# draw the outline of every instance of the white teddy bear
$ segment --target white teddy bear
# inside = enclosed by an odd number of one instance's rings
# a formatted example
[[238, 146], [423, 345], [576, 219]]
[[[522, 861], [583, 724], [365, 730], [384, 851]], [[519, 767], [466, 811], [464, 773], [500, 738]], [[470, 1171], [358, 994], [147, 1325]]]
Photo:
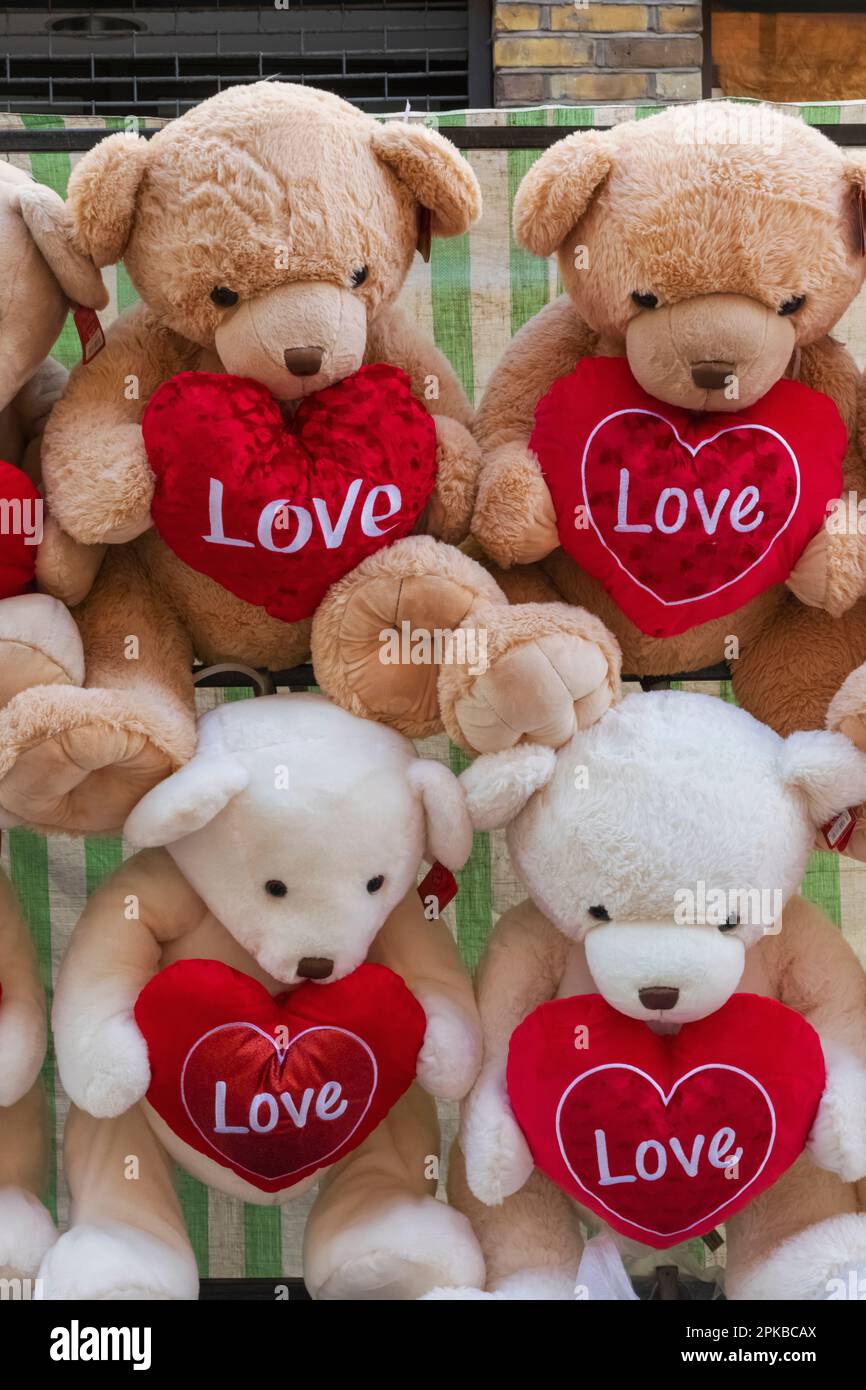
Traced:
[[[859, 1211], [854, 1183], [866, 1173], [866, 976], [838, 930], [812, 905], [796, 895], [819, 826], [865, 797], [866, 761], [841, 734], [799, 732], [784, 740], [733, 705], [702, 695], [668, 692], [630, 695], [559, 751], [529, 745], [479, 758], [462, 776], [473, 821], [479, 829], [506, 825], [510, 855], [532, 897], [499, 920], [480, 967], [477, 986], [484, 1036], [484, 1064], [464, 1109], [460, 1139], [466, 1165], [452, 1159], [451, 1200], [472, 1219], [486, 1258], [488, 1292], [504, 1298], [574, 1298], [583, 1247], [575, 1201], [539, 1171], [510, 1105], [505, 1066], [513, 1033], [545, 1001], [598, 993], [615, 1010], [663, 1035], [715, 1014], [735, 993], [747, 992], [785, 1003], [817, 1029], [824, 1055], [827, 1081], [806, 1150], [778, 1180], [727, 1221], [726, 1288], [729, 1299], [817, 1299], [831, 1297], [835, 1283], [866, 1275], [866, 1215]], [[752, 913], [717, 909], [730, 903], [752, 904]], [[652, 1252], [629, 1242], [628, 1251]]]
[[[432, 1095], [457, 1100], [469, 1090], [481, 1061], [480, 1027], [470, 982], [444, 920], [427, 920], [415, 883], [423, 858], [459, 869], [470, 852], [472, 831], [459, 782], [447, 768], [419, 757], [398, 733], [356, 718], [315, 695], [287, 694], [222, 705], [200, 720], [198, 750], [191, 762], [146, 795], [126, 822], [126, 837], [145, 849], [120, 868], [91, 899], [74, 934], [57, 986], [54, 1023], [60, 1077], [74, 1104], [65, 1136], [66, 1169], [76, 1216], [40, 1270], [46, 1298], [196, 1298], [198, 1283], [193, 1254], [169, 1175], [169, 1158], [220, 1191], [258, 1203], [286, 1202], [320, 1179], [305, 1235], [304, 1270], [308, 1290], [317, 1298], [412, 1298], [437, 1284], [479, 1282], [484, 1266], [468, 1220], [432, 1196], [439, 1137]], [[400, 1097], [356, 1148], [345, 1147], [388, 1081], [390, 1054], [417, 1028]], [[278, 1012], [303, 998], [307, 1027]], [[208, 1027], [222, 989], [229, 990], [226, 1015]], [[125, 1171], [129, 1154], [138, 1156], [136, 1182]], [[335, 998], [355, 1013], [331, 1015]], [[180, 1037], [177, 1067], [168, 1064]]]

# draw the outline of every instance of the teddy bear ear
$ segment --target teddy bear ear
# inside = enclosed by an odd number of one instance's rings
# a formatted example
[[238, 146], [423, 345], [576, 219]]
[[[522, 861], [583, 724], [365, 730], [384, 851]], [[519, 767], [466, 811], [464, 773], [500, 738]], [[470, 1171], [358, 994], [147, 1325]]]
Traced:
[[607, 136], [596, 132], [572, 134], [552, 146], [531, 167], [518, 188], [513, 207], [513, 223], [516, 240], [526, 249], [541, 257], [548, 257], [556, 251], [583, 215], [612, 167], [613, 160]]
[[132, 232], [138, 190], [147, 161], [148, 142], [144, 137], [119, 131], [95, 145], [72, 170], [67, 196], [75, 243], [99, 267], [115, 264], [121, 259]]
[[479, 830], [489, 830], [503, 827], [516, 817], [534, 793], [550, 781], [556, 765], [556, 752], [547, 745], [523, 743], [507, 750], [480, 756], [460, 777], [472, 825]]
[[242, 763], [233, 758], [199, 753], [187, 764], [148, 792], [131, 813], [124, 826], [124, 837], [136, 848], [166, 846], [208, 825], [249, 783], [249, 773]]
[[787, 785], [795, 787], [805, 794], [810, 815], [816, 827], [821, 827], [845, 810], [866, 802], [866, 758], [843, 733], [826, 731], [796, 732], [783, 741], [781, 753], [781, 774]]
[[431, 863], [438, 861], [453, 872], [462, 868], [471, 853], [473, 829], [460, 782], [447, 767], [428, 759], [417, 759], [409, 766], [408, 777], [410, 787], [421, 799], [424, 809], [427, 827], [425, 857]]
[[481, 193], [478, 181], [472, 169], [453, 144], [435, 131], [421, 124], [402, 122], [378, 124], [372, 134], [373, 152], [411, 192], [419, 206], [430, 211], [432, 235], [452, 236], [464, 233], [481, 216]]
[[68, 299], [75, 304], [101, 310], [108, 304], [109, 295], [101, 276], [89, 256], [83, 254], [73, 243], [73, 226], [70, 211], [56, 192], [44, 185], [33, 183], [16, 189], [18, 210], [34, 242]]

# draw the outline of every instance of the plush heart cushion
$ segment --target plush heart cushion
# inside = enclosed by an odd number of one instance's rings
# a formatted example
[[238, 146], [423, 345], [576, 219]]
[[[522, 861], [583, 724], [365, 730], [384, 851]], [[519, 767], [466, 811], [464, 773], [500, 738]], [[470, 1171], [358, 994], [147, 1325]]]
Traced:
[[222, 374], [183, 372], [158, 388], [149, 401], [142, 422], [143, 437], [156, 483], [151, 515], [157, 532], [180, 559], [250, 604], [260, 606], [277, 619], [291, 622], [312, 616], [328, 588], [368, 556], [410, 533], [425, 507], [436, 482], [436, 432], [431, 415], [413, 398], [407, 374], [384, 363], [368, 366], [303, 401], [288, 425], [276, 400], [256, 381]]
[[38, 544], [28, 540], [28, 536], [37, 540], [41, 537], [41, 517], [42, 499], [36, 487], [20, 469], [5, 461], [0, 460], [0, 599], [19, 595], [27, 591], [34, 581]]
[[147, 1100], [179, 1139], [266, 1193], [286, 1190], [320, 1168], [330, 1166], [362, 1143], [412, 1083], [426, 1025], [423, 1009], [398, 976], [380, 964], [365, 964], [332, 985], [307, 983], [275, 998], [250, 977], [215, 960], [181, 960], [159, 972], [140, 993], [134, 1015], [148, 1045], [152, 1076]]
[[507, 1072], [508, 1095], [538, 1167], [563, 1189], [621, 1233], [659, 1250], [711, 1230], [775, 1182], [803, 1151], [826, 1083], [823, 1056], [817, 1033], [803, 1017], [774, 1000], [739, 993], [712, 1016], [683, 1026], [675, 1035], [658, 1036], [644, 1023], [618, 1013], [599, 994], [567, 998], [541, 1005], [516, 1029], [510, 1044]]
[[531, 443], [554, 501], [561, 545], [584, 570], [598, 580], [625, 614], [644, 634], [667, 637], [731, 612], [789, 576], [806, 545], [818, 532], [832, 503], [841, 495], [847, 433], [833, 401], [797, 382], [781, 380], [757, 403], [734, 414], [689, 412], [650, 397], [634, 379], [625, 358], [585, 358], [570, 375], [559, 379], [538, 405]]

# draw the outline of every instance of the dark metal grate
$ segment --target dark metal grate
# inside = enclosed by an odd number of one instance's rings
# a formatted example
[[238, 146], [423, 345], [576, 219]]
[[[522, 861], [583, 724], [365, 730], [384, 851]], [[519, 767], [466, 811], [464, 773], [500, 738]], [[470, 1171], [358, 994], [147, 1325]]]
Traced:
[[[275, 77], [324, 87], [369, 110], [443, 110], [470, 106], [470, 33], [478, 31], [469, 14], [484, 0], [381, 0], [377, 3], [337, 3], [333, 0], [278, 0], [278, 4], [230, 3], [174, 4], [161, 0], [135, 0], [118, 6], [99, 0], [77, 7], [68, 0], [46, 0], [26, 7], [0, 7], [0, 110], [8, 112], [172, 117], [227, 86]], [[490, 64], [487, 51], [474, 55], [475, 64]]]

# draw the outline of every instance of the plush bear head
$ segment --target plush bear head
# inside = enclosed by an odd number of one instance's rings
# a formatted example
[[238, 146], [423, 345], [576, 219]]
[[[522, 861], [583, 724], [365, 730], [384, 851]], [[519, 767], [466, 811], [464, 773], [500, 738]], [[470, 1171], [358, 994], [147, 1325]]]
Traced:
[[303, 979], [334, 980], [348, 974], [364, 960], [374, 937], [412, 886], [423, 858], [459, 869], [470, 854], [472, 830], [459, 781], [445, 766], [416, 757], [411, 744], [396, 732], [350, 715], [317, 695], [283, 694], [223, 705], [201, 717], [197, 753], [187, 765], [148, 793], [129, 817], [124, 833], [135, 846], [164, 846], [207, 907], [270, 976], [289, 985]]
[[75, 167], [68, 192], [78, 245], [103, 266], [122, 258], [136, 288], [159, 322], [202, 347], [215, 349], [225, 370], [259, 380], [281, 400], [295, 399], [341, 379], [362, 364], [369, 323], [397, 297], [428, 219], [433, 236], [464, 232], [481, 210], [479, 188], [471, 169], [449, 142], [421, 124], [382, 124], [332, 94], [296, 85], [266, 82], [226, 90], [173, 121], [151, 139], [119, 133], [102, 141]]
[[90, 260], [73, 246], [71, 220], [62, 199], [51, 189], [32, 180], [27, 174], [7, 162], [0, 161], [0, 243], [4, 247], [0, 270], [0, 410], [5, 409], [32, 376], [51, 349], [65, 323], [70, 303], [101, 309], [109, 302], [103, 280]]
[[712, 697], [680, 692], [631, 694], [557, 753], [533, 744], [479, 758], [462, 776], [471, 816], [478, 829], [506, 825], [510, 854], [536, 904], [566, 937], [584, 945], [588, 966], [598, 989], [611, 1005], [631, 1017], [683, 1024], [721, 1008], [739, 983], [747, 950], [767, 932], [780, 930], [783, 904], [799, 887], [818, 828], [866, 794], [866, 760], [843, 735], [827, 732], [798, 732], [784, 740], [739, 708]]
[[866, 269], [866, 166], [798, 119], [766, 108], [727, 103], [672, 108], [648, 119], [621, 124], [606, 131], [572, 135], [552, 146], [535, 164], [521, 184], [513, 209], [517, 240], [539, 256], [557, 253], [563, 282], [582, 319], [602, 336], [603, 351], [624, 350], [638, 383], [654, 397], [689, 409], [734, 410], [753, 404], [782, 376], [795, 349], [814, 343], [830, 331], [860, 289]]

